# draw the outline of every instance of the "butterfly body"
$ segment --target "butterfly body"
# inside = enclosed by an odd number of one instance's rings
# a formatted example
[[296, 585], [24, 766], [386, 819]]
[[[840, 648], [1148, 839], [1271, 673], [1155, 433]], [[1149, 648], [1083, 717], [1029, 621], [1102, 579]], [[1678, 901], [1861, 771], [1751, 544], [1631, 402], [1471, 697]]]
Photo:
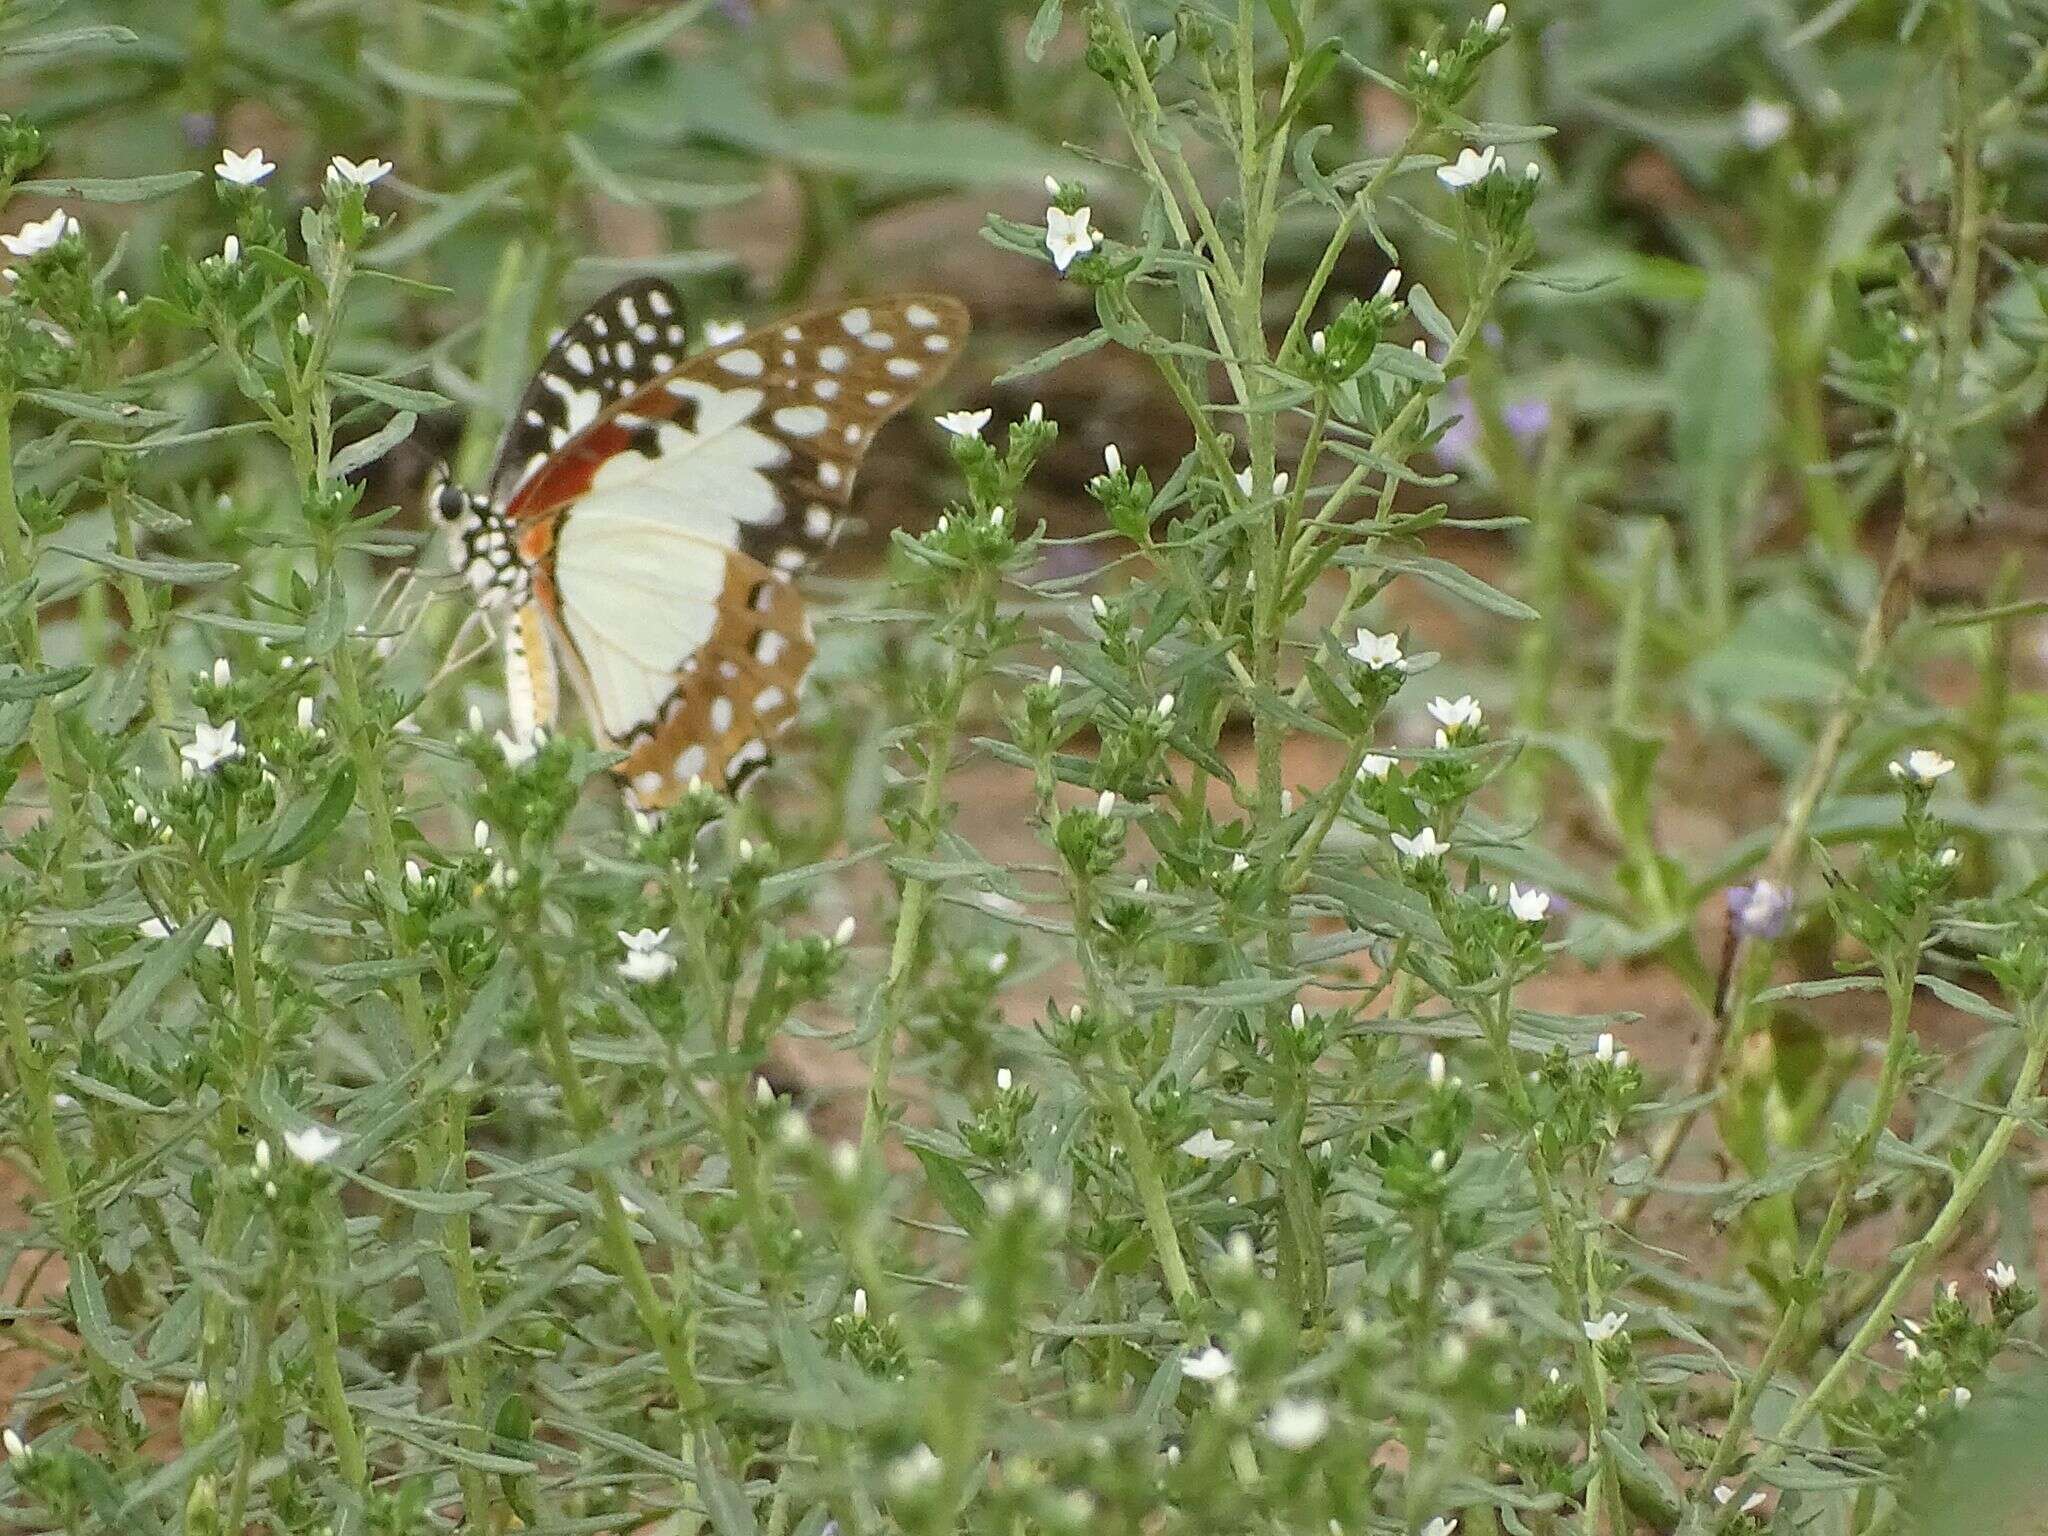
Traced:
[[879, 427], [945, 371], [968, 329], [964, 309], [951, 299], [921, 295], [837, 306], [717, 342], [687, 357], [679, 299], [663, 284], [643, 280], [613, 291], [559, 337], [516, 410], [486, 494], [442, 486], [432, 503], [449, 528], [455, 561], [481, 607], [507, 614], [508, 691], [516, 733], [553, 722], [556, 668], [567, 673], [601, 740], [626, 752], [617, 769], [635, 806], [653, 810], [672, 802], [693, 779], [731, 789], [768, 759], [768, 742], [795, 717], [798, 691], [815, 652], [809, 619], [792, 580], [841, 530], [859, 463]]

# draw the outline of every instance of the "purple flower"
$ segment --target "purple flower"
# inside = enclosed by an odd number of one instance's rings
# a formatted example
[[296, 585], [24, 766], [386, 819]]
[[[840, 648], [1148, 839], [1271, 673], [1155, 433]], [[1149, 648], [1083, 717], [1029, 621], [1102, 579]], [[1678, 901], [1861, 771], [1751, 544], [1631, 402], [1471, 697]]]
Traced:
[[1766, 879], [1759, 879], [1752, 884], [1729, 887], [1725, 893], [1727, 909], [1733, 928], [1739, 936], [1755, 939], [1777, 939], [1787, 930], [1794, 900], [1788, 887]]
[[[1481, 467], [1482, 442], [1480, 428], [1470, 390], [1464, 378], [1451, 381], [1441, 398], [1445, 411], [1456, 418], [1441, 436], [1434, 451], [1441, 462], [1469, 468]], [[1547, 433], [1552, 416], [1548, 402], [1539, 395], [1508, 400], [1502, 407], [1502, 425], [1516, 445], [1525, 445]]]

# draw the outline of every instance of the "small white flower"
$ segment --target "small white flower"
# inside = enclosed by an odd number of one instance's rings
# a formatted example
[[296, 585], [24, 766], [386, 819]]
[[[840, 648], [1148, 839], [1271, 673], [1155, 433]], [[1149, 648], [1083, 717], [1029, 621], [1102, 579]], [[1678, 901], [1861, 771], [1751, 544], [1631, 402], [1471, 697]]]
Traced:
[[14, 1461], [26, 1461], [32, 1459], [34, 1453], [17, 1430], [10, 1425], [0, 1430], [0, 1449], [4, 1449], [7, 1459]]
[[856, 919], [850, 915], [843, 918], [835, 930], [833, 941], [836, 946], [843, 948], [850, 944], [856, 934]]
[[267, 1139], [259, 1139], [255, 1146], [253, 1156], [255, 1169], [260, 1173], [268, 1173], [272, 1166], [272, 1153]]
[[1329, 1427], [1329, 1412], [1320, 1402], [1302, 1399], [1284, 1399], [1275, 1405], [1265, 1422], [1264, 1429], [1268, 1438], [1282, 1449], [1298, 1451], [1307, 1449], [1322, 1439]]
[[1283, 471], [1275, 474], [1272, 483], [1272, 491], [1275, 498], [1285, 496], [1290, 482], [1290, 475]]
[[231, 719], [219, 728], [203, 721], [196, 724], [194, 741], [180, 747], [180, 756], [193, 773], [210, 773], [222, 763], [243, 756], [243, 748], [237, 739], [239, 724]]
[[1398, 266], [1390, 269], [1382, 281], [1377, 296], [1382, 299], [1391, 299], [1396, 296], [1403, 280], [1403, 270]]
[[1327, 330], [1319, 329], [1312, 333], [1309, 339], [1312, 354], [1319, 357], [1324, 356], [1327, 351]]
[[0, 244], [10, 254], [20, 257], [32, 257], [55, 246], [68, 234], [78, 232], [78, 222], [60, 207], [43, 220], [26, 222], [15, 235], [0, 235]]
[[957, 410], [937, 415], [934, 419], [938, 426], [951, 435], [962, 437], [978, 438], [992, 419], [994, 410], [986, 408], [979, 410]]
[[1443, 1087], [1447, 1078], [1447, 1064], [1445, 1056], [1440, 1052], [1431, 1052], [1427, 1064], [1427, 1078], [1432, 1087]]
[[[1766, 1501], [1767, 1493], [1763, 1490], [1756, 1490], [1744, 1499], [1740, 1507], [1740, 1512], [1746, 1514], [1752, 1513]], [[1716, 1504], [1725, 1507], [1733, 1500], [1735, 1490], [1725, 1483], [1716, 1485], [1713, 1491], [1713, 1497]]]
[[1983, 1272], [1991, 1290], [2000, 1292], [2008, 1290], [2017, 1285], [2019, 1278], [2015, 1267], [2008, 1262], [2001, 1259]]
[[1955, 769], [1955, 762], [1938, 751], [1923, 748], [1910, 751], [1905, 758], [1890, 764], [1890, 773], [1895, 780], [1929, 786]]
[[1217, 1381], [1231, 1374], [1234, 1369], [1234, 1362], [1224, 1350], [1213, 1344], [1195, 1353], [1184, 1357], [1181, 1363], [1182, 1375], [1188, 1379], [1203, 1382]]
[[1074, 260], [1095, 250], [1100, 242], [1100, 236], [1090, 225], [1091, 207], [1083, 205], [1070, 213], [1056, 206], [1047, 208], [1045, 243], [1057, 271], [1065, 274]]
[[1201, 1161], [1217, 1161], [1229, 1156], [1236, 1150], [1236, 1143], [1230, 1139], [1219, 1137], [1205, 1126], [1179, 1144], [1179, 1150], [1186, 1155]]
[[1552, 899], [1548, 892], [1533, 887], [1524, 889], [1511, 882], [1508, 890], [1507, 903], [1512, 913], [1518, 920], [1528, 923], [1540, 923], [1546, 920]]
[[1375, 753], [1367, 753], [1361, 761], [1359, 772], [1361, 776], [1381, 781], [1385, 780], [1395, 765], [1395, 761], [1392, 757]]
[[220, 180], [234, 185], [248, 187], [260, 183], [275, 171], [276, 166], [267, 160], [263, 149], [259, 146], [242, 153], [224, 148], [221, 161], [214, 167], [214, 173]]
[[1517, 1430], [1525, 1430], [1528, 1426], [1528, 1416], [1525, 1408], [1518, 1406], [1513, 1410], [1512, 1423]]
[[231, 233], [224, 240], [220, 258], [224, 265], [233, 266], [238, 264], [241, 251], [241, 244], [237, 236]]
[[1628, 1320], [1629, 1313], [1608, 1311], [1599, 1318], [1582, 1322], [1582, 1331], [1588, 1340], [1596, 1344], [1607, 1342], [1620, 1334]]
[[1235, 477], [1236, 484], [1242, 493], [1248, 497], [1252, 494], [1253, 478], [1251, 467], [1247, 466], [1244, 470], [1237, 473]]
[[367, 187], [386, 176], [393, 168], [391, 163], [372, 156], [358, 163], [336, 154], [328, 165], [326, 179], [331, 183], [338, 183]]
[[707, 322], [704, 328], [704, 339], [708, 347], [723, 346], [739, 339], [746, 334], [746, 325], [740, 321], [729, 319], [716, 319]]
[[1612, 1063], [1616, 1057], [1616, 1045], [1614, 1035], [1610, 1032], [1602, 1032], [1597, 1038], [1594, 1049], [1595, 1060], [1605, 1063]]
[[1398, 637], [1392, 633], [1377, 634], [1361, 626], [1353, 643], [1345, 653], [1362, 666], [1373, 671], [1391, 670], [1406, 671], [1406, 665]]
[[1100, 817], [1105, 819], [1114, 815], [1116, 807], [1116, 798], [1112, 790], [1104, 789], [1099, 796], [1096, 807], [1096, 814]]
[[1420, 1536], [1454, 1536], [1459, 1524], [1458, 1518], [1452, 1517], [1436, 1516], [1426, 1523], [1420, 1532]]
[[1937, 852], [1936, 861], [1938, 866], [1945, 869], [1954, 867], [1960, 860], [1961, 855], [1959, 849], [1953, 846], [1946, 846]]
[[1752, 96], [1743, 106], [1740, 113], [1739, 134], [1744, 145], [1754, 151], [1766, 150], [1784, 139], [1793, 126], [1793, 111], [1787, 103]]
[[1390, 840], [1405, 860], [1415, 863], [1425, 863], [1437, 860], [1447, 851], [1449, 845], [1439, 838], [1433, 827], [1425, 826], [1420, 832], [1411, 837], [1398, 833], [1390, 833]]
[[1033, 401], [1027, 414], [1027, 421], [1034, 425], [1042, 424], [1045, 420], [1045, 411], [1042, 401]]
[[508, 766], [516, 768], [524, 765], [534, 759], [540, 744], [538, 736], [510, 736], [502, 730], [495, 733], [495, 738]]
[[1169, 692], [1162, 695], [1155, 705], [1155, 715], [1161, 719], [1169, 718], [1172, 714], [1176, 703], [1175, 695]]
[[305, 1129], [285, 1133], [284, 1144], [287, 1152], [300, 1163], [314, 1165], [325, 1163], [343, 1144], [344, 1137], [324, 1126], [316, 1124]]
[[998, 1069], [995, 1075], [995, 1086], [999, 1092], [1007, 1092], [1014, 1086], [1014, 1075], [1011, 1069], [1006, 1066]]
[[633, 933], [618, 931], [617, 936], [627, 953], [618, 966], [619, 974], [630, 982], [645, 984], [660, 980], [672, 973], [676, 966], [675, 957], [662, 948], [669, 936], [670, 930], [665, 927], [659, 931], [645, 928]]
[[302, 731], [310, 731], [314, 728], [316, 704], [314, 698], [309, 695], [300, 698], [296, 705], [296, 720], [298, 728]]
[[903, 1494], [913, 1493], [930, 1485], [941, 1475], [943, 1468], [941, 1461], [928, 1445], [921, 1442], [910, 1451], [890, 1464], [887, 1479], [896, 1492]]
[[1921, 1348], [1917, 1340], [1904, 1329], [1894, 1331], [1893, 1340], [1901, 1355], [1909, 1361], [1917, 1361], [1921, 1356]]
[[1440, 696], [1432, 700], [1428, 706], [1429, 715], [1446, 729], [1477, 728], [1483, 721], [1483, 708], [1471, 695], [1461, 695], [1457, 700], [1449, 700]]
[[852, 1315], [857, 1319], [865, 1319], [868, 1314], [868, 1297], [864, 1287], [857, 1287], [852, 1297], [851, 1308]]
[[1507, 9], [1505, 4], [1498, 1], [1489, 8], [1484, 20], [1484, 30], [1487, 35], [1499, 34], [1507, 19]]
[[1490, 145], [1476, 152], [1469, 147], [1462, 149], [1456, 161], [1439, 167], [1436, 174], [1442, 184], [1455, 191], [1467, 190], [1480, 184], [1500, 164], [1496, 149]]
[[1967, 1386], [1958, 1385], [1952, 1389], [1952, 1399], [1956, 1408], [1961, 1409], [1967, 1407], [1974, 1395]]
[[1429, 1165], [1433, 1172], [1441, 1173], [1447, 1170], [1448, 1164], [1448, 1155], [1444, 1149], [1439, 1148], [1431, 1153]]

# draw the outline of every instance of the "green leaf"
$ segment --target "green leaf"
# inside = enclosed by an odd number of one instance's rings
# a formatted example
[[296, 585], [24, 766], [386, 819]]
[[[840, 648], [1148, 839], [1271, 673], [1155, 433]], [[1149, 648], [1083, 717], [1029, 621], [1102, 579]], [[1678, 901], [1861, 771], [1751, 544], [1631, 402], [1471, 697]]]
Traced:
[[436, 241], [506, 195], [526, 176], [524, 170], [515, 169], [481, 181], [455, 196], [438, 201], [427, 213], [402, 225], [398, 233], [364, 252], [361, 259], [365, 266], [384, 268], [395, 266], [433, 245]]
[[1110, 338], [1106, 331], [1098, 328], [1044, 350], [1004, 371], [994, 379], [996, 384], [1005, 384], [1048, 372], [1064, 363], [1086, 355], [1107, 344]]
[[1527, 621], [1539, 618], [1536, 610], [1451, 562], [1429, 557], [1380, 552], [1376, 559], [1387, 567], [1419, 577], [1449, 594], [1482, 609], [1510, 618]]
[[1407, 298], [1410, 310], [1417, 321], [1431, 337], [1447, 348], [1454, 343], [1458, 329], [1443, 312], [1422, 284], [1411, 285]]
[[759, 1530], [752, 1509], [739, 1485], [719, 1466], [719, 1458], [700, 1445], [696, 1460], [696, 1475], [707, 1513], [716, 1536], [759, 1536]]
[[1043, 0], [1027, 33], [1024, 47], [1027, 58], [1034, 63], [1040, 62], [1057, 33], [1063, 18], [1063, 0]]
[[409, 410], [399, 410], [378, 431], [347, 445], [334, 455], [331, 465], [331, 473], [337, 477], [344, 477], [366, 467], [409, 438], [417, 425], [417, 415]]
[[913, 1143], [911, 1149], [921, 1164], [932, 1193], [955, 1222], [970, 1234], [979, 1231], [986, 1221], [986, 1203], [956, 1161], [931, 1146]]
[[1715, 273], [1690, 327], [1670, 358], [1673, 451], [1679, 467], [1692, 477], [1701, 498], [1723, 505], [1761, 450], [1771, 429], [1770, 334], [1764, 319], [1761, 297], [1749, 278], [1732, 272]]
[[212, 913], [200, 913], [164, 939], [151, 943], [146, 955], [98, 1023], [95, 1034], [98, 1039], [115, 1039], [143, 1019], [172, 980], [181, 974], [217, 920]]
[[1301, 62], [1294, 86], [1278, 110], [1265, 124], [1258, 140], [1261, 145], [1270, 143], [1299, 112], [1342, 56], [1342, 45], [1336, 38], [1329, 38], [1320, 45]]
[[23, 398], [66, 417], [101, 425], [134, 427], [143, 430], [170, 425], [180, 419], [173, 413], [146, 407], [127, 401], [109, 400], [99, 396], [58, 389], [39, 388], [23, 391]]
[[[90, 49], [126, 47], [138, 41], [137, 33], [123, 26], [102, 24], [82, 26], [56, 31], [31, 34], [0, 45], [0, 58], [50, 57]], [[15, 190], [28, 191], [33, 183], [19, 183]]]
[[429, 412], [445, 408], [451, 403], [447, 397], [433, 391], [399, 384], [390, 380], [336, 372], [329, 376], [346, 390], [402, 411]]
[[511, 87], [498, 82], [417, 70], [365, 49], [359, 56], [366, 73], [406, 95], [461, 104], [507, 106], [518, 103], [518, 93]]
[[155, 1373], [113, 1323], [94, 1258], [88, 1254], [70, 1255], [69, 1294], [78, 1328], [92, 1354], [130, 1380], [151, 1380]]
[[54, 544], [49, 546], [53, 551], [124, 574], [172, 585], [198, 585], [233, 577], [240, 569], [234, 562], [216, 561], [192, 561], [160, 556], [144, 557], [129, 557], [110, 550], [87, 550]]
[[85, 664], [57, 668], [46, 668], [34, 671], [15, 671], [0, 675], [0, 703], [50, 696], [64, 692], [91, 676], [91, 668]]
[[189, 170], [121, 178], [76, 177], [23, 181], [15, 185], [14, 192], [47, 197], [70, 197], [98, 203], [124, 203], [148, 200], [175, 192], [201, 179], [202, 172]]
[[1737, 38], [1753, 29], [1764, 12], [1755, 5], [1725, 0], [1604, 0], [1580, 21], [1582, 42], [1565, 54], [1561, 80], [1567, 92], [1585, 93], [1600, 85], [1639, 90], [1645, 80], [1668, 79], [1694, 69], [1702, 60], [1722, 52]]
[[[1291, 59], [1299, 60], [1306, 51], [1305, 34], [1292, 0], [1265, 0], [1266, 9], [1286, 39]], [[1328, 48], [1336, 41], [1332, 38], [1322, 46]]]
[[353, 804], [356, 784], [355, 772], [351, 765], [342, 762], [337, 768], [319, 797], [303, 801], [278, 822], [276, 835], [263, 865], [267, 869], [279, 869], [304, 858], [321, 844], [343, 821]]

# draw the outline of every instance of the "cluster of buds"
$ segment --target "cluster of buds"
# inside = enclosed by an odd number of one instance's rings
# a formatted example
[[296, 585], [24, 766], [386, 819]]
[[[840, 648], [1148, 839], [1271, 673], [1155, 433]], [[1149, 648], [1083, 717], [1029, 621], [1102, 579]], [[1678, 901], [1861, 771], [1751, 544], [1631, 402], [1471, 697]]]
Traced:
[[1110, 526], [1129, 539], [1143, 540], [1152, 530], [1156, 494], [1148, 472], [1143, 466], [1127, 466], [1117, 445], [1111, 443], [1104, 450], [1105, 470], [1087, 482], [1086, 491], [1103, 509]]
[[1509, 39], [1507, 5], [1495, 2], [1480, 19], [1470, 22], [1454, 41], [1439, 35], [1409, 57], [1406, 70], [1408, 91], [1420, 110], [1429, 113], [1454, 108], [1468, 95], [1477, 82], [1481, 64]]
[[1313, 383], [1325, 388], [1338, 388], [1368, 368], [1388, 328], [1403, 314], [1404, 306], [1399, 296], [1404, 275], [1398, 266], [1389, 271], [1371, 300], [1352, 299], [1329, 325], [1309, 333], [1304, 356], [1297, 357], [1297, 366]]

